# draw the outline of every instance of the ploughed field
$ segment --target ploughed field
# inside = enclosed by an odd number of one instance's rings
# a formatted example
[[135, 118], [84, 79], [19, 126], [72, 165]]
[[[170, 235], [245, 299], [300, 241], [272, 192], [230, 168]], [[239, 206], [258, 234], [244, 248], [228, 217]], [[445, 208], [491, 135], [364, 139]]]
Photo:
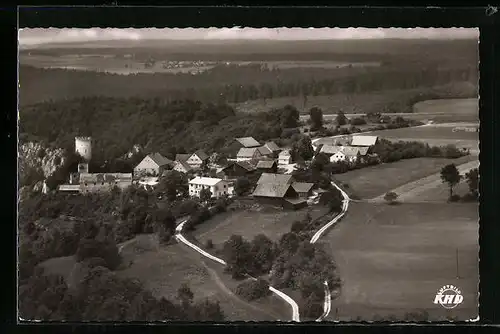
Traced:
[[[456, 203], [444, 205], [440, 203], [390, 205], [369, 203], [351, 203], [347, 214], [344, 219], [319, 240], [336, 260], [343, 283], [339, 297], [332, 301], [332, 311], [327, 320], [338, 320], [345, 321], [357, 319], [367, 320], [386, 319], [404, 320], [405, 314], [422, 310], [427, 312], [430, 320], [443, 320], [447, 317], [463, 320], [474, 318], [478, 315], [478, 284], [479, 280], [478, 267], [478, 205], [473, 203]], [[433, 304], [436, 293], [443, 285], [452, 284], [460, 289], [464, 298], [463, 303], [451, 310], [446, 310], [442, 306]], [[458, 280], [457, 277], [457, 249], [458, 253]]]

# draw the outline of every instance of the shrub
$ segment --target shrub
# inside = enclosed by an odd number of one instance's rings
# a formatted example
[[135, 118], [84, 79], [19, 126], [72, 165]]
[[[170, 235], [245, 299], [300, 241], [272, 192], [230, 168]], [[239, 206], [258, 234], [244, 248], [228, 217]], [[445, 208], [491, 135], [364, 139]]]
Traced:
[[205, 248], [208, 249], [213, 249], [214, 247], [213, 241], [210, 239], [208, 239], [205, 244]]
[[464, 202], [474, 202], [478, 200], [478, 196], [477, 193], [471, 193], [469, 192], [461, 197], [461, 201]]
[[350, 120], [350, 124], [355, 126], [364, 125], [367, 123], [365, 119], [360, 117], [355, 117], [357, 118], [354, 118]]
[[388, 202], [390, 204], [395, 204], [398, 197], [398, 196], [399, 195], [394, 192], [387, 192], [384, 197], [384, 200]]
[[298, 233], [304, 229], [306, 225], [305, 222], [301, 221], [296, 221], [292, 224], [291, 228], [291, 232]]
[[459, 195], [455, 194], [453, 194], [453, 195], [449, 197], [449, 201], [452, 202], [456, 202], [460, 201], [461, 197]]
[[271, 291], [269, 289], [269, 283], [264, 280], [260, 278], [256, 280], [250, 279], [246, 280], [238, 285], [236, 289], [236, 294], [249, 301], [251, 301], [270, 295]]

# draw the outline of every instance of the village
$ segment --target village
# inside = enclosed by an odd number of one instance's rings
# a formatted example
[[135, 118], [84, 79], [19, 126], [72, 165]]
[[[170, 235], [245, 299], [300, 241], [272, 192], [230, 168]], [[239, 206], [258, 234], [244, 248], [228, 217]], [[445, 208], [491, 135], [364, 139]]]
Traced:
[[[75, 137], [75, 152], [84, 159], [78, 165], [78, 170], [69, 175], [69, 182], [58, 187], [58, 191], [83, 194], [108, 191], [116, 187], [124, 189], [134, 184], [149, 189], [155, 187], [161, 178], [172, 170], [185, 174], [189, 177], [189, 196], [199, 198], [203, 191], [209, 191], [209, 198], [231, 197], [235, 195], [234, 185], [239, 177], [248, 177], [257, 180], [250, 194], [259, 203], [266, 203], [290, 209], [299, 209], [316, 202], [319, 194], [324, 192], [317, 184], [295, 181], [291, 173], [299, 168], [305, 169], [312, 164], [307, 160], [302, 166], [294, 162], [289, 148], [282, 149], [275, 143], [271, 141], [263, 144], [252, 137], [235, 138], [236, 154], [222, 163], [215, 163], [217, 153], [208, 154], [201, 149], [189, 154], [177, 154], [173, 161], [156, 152], [147, 154], [134, 169], [133, 173], [93, 173], [89, 169], [89, 163], [92, 158], [92, 137]], [[366, 159], [376, 159], [376, 155], [369, 151], [377, 141], [378, 136], [359, 135], [318, 138], [314, 140], [311, 146], [316, 153], [328, 156], [331, 163], [345, 162], [349, 164], [355, 164]]]

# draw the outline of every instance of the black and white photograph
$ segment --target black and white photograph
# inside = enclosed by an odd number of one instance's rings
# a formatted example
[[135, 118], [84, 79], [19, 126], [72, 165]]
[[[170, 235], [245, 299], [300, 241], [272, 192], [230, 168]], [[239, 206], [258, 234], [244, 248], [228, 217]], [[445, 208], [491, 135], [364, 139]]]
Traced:
[[18, 319], [23, 321], [162, 322], [398, 322], [475, 321], [479, 311], [479, 29], [471, 28], [137, 28], [67, 28], [23, 28], [18, 30]]

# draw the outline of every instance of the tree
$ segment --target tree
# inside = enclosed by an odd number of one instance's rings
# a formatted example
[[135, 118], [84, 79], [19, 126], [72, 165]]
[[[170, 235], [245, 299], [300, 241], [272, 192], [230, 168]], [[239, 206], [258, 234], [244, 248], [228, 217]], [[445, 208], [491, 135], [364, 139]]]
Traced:
[[200, 199], [202, 202], [206, 202], [210, 200], [212, 198], [212, 194], [209, 188], [203, 188], [200, 192]]
[[323, 193], [320, 198], [320, 203], [328, 206], [332, 212], [338, 212], [342, 211], [343, 197], [341, 193], [338, 189], [334, 188], [332, 188], [327, 192]]
[[187, 283], [184, 283], [178, 288], [177, 293], [177, 298], [181, 303], [184, 307], [191, 305], [193, 301], [194, 295], [192, 291]]
[[311, 130], [314, 131], [321, 129], [323, 126], [323, 113], [321, 109], [317, 107], [312, 107], [309, 112], [311, 124]]
[[390, 204], [394, 204], [398, 197], [398, 194], [394, 192], [387, 192], [384, 196], [384, 200], [388, 202]]
[[337, 112], [336, 122], [338, 126], [341, 126], [347, 124], [347, 118], [342, 110], [341, 110]]
[[477, 197], [478, 193], [479, 179], [479, 170], [478, 168], [474, 168], [465, 174], [470, 193]]
[[284, 128], [295, 128], [298, 126], [300, 113], [299, 112], [295, 107], [290, 105], [287, 105], [280, 110], [280, 115], [281, 127]]
[[165, 175], [160, 178], [159, 183], [156, 187], [156, 192], [160, 194], [164, 194], [167, 196], [168, 200], [173, 201], [177, 198], [178, 194], [185, 195], [188, 189], [188, 181], [186, 175], [183, 174], [174, 170], [168, 170]]
[[116, 244], [111, 240], [102, 241], [98, 241], [94, 239], [84, 239], [80, 240], [76, 254], [76, 258], [78, 262], [82, 261], [89, 258], [102, 258], [106, 263], [107, 268], [113, 270], [117, 268], [120, 263], [121, 259]]
[[291, 152], [293, 156], [295, 161], [301, 158], [302, 159], [306, 161], [311, 159], [314, 155], [314, 151], [310, 137], [306, 136], [302, 136], [299, 140], [292, 145], [292, 152]]
[[251, 245], [248, 241], [244, 240], [241, 235], [233, 235], [224, 243], [222, 251], [227, 264], [226, 269], [227, 272], [231, 273], [231, 274], [234, 279], [243, 277], [252, 261], [251, 252], [250, 254]]
[[234, 186], [234, 190], [236, 194], [236, 195], [241, 196], [248, 192], [250, 189], [251, 184], [248, 178], [244, 177], [239, 177], [236, 181]]
[[251, 271], [252, 274], [257, 275], [268, 273], [271, 268], [273, 262], [275, 257], [275, 248], [274, 244], [265, 234], [259, 234], [252, 239], [250, 253], [253, 259]]
[[171, 211], [172, 210], [159, 208], [154, 212], [154, 221], [153, 225], [157, 230], [160, 226], [164, 228], [165, 231], [170, 233], [171, 235], [175, 231], [176, 225], [176, 220]]
[[443, 183], [447, 183], [449, 187], [449, 193], [450, 199], [452, 198], [453, 194], [453, 188], [461, 181], [462, 177], [457, 169], [455, 164], [451, 164], [444, 166], [441, 171], [441, 178]]

